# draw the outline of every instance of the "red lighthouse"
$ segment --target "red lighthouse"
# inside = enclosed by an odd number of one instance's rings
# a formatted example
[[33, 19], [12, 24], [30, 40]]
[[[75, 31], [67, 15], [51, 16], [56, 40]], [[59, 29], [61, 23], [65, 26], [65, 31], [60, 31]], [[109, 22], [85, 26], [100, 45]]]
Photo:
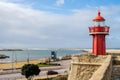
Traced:
[[105, 36], [109, 34], [109, 27], [107, 26], [105, 26], [104, 21], [105, 23], [105, 19], [100, 15], [100, 11], [98, 11], [98, 15], [93, 19], [94, 23], [94, 26], [90, 27], [89, 28], [89, 34], [93, 36], [93, 47], [92, 45], [93, 49], [92, 47], [92, 53], [96, 55], [105, 55], [106, 53], [106, 47]]

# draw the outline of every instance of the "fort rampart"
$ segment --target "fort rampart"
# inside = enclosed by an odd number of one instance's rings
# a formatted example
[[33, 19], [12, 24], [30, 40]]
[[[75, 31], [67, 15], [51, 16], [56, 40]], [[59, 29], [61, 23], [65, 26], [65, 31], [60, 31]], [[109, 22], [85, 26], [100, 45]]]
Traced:
[[75, 55], [72, 57], [71, 68], [70, 73], [68, 79], [69, 80], [111, 80], [112, 68], [112, 56], [110, 55], [100, 56], [85, 54], [81, 54], [83, 55]]

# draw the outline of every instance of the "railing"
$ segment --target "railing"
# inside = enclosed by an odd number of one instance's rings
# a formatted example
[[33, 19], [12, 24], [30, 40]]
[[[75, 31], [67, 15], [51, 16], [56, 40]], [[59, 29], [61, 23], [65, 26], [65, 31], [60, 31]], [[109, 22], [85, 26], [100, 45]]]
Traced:
[[107, 26], [103, 27], [89, 27], [89, 33], [92, 34], [109, 34], [109, 27]]

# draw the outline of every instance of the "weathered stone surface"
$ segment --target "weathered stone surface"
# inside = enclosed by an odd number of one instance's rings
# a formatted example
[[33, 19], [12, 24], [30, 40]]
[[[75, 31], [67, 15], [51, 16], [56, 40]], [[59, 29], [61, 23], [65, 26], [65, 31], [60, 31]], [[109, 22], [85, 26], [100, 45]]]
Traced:
[[[90, 55], [85, 54], [81, 55], [77, 55], [73, 56], [72, 61], [70, 73], [68, 79], [69, 80], [110, 80], [111, 78], [112, 69], [112, 65], [111, 56], [107, 57], [109, 56], [100, 56]], [[93, 76], [94, 73], [98, 74]], [[96, 78], [99, 77], [99, 79]]]
[[85, 54], [83, 55], [74, 55], [72, 59], [74, 63], [75, 62], [82, 62], [95, 63], [99, 63], [103, 62], [106, 58], [106, 56], [101, 56], [91, 55]]
[[114, 56], [113, 64], [112, 71], [112, 80], [120, 80], [120, 56]]

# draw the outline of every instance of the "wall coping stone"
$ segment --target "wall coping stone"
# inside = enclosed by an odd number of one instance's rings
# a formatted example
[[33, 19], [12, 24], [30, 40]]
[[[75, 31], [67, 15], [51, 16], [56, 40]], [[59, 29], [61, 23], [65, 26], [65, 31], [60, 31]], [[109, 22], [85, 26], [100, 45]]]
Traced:
[[76, 65], [94, 65], [97, 66], [95, 65], [101, 66], [103, 64], [101, 63], [91, 63], [79, 62], [71, 62], [71, 64]]

